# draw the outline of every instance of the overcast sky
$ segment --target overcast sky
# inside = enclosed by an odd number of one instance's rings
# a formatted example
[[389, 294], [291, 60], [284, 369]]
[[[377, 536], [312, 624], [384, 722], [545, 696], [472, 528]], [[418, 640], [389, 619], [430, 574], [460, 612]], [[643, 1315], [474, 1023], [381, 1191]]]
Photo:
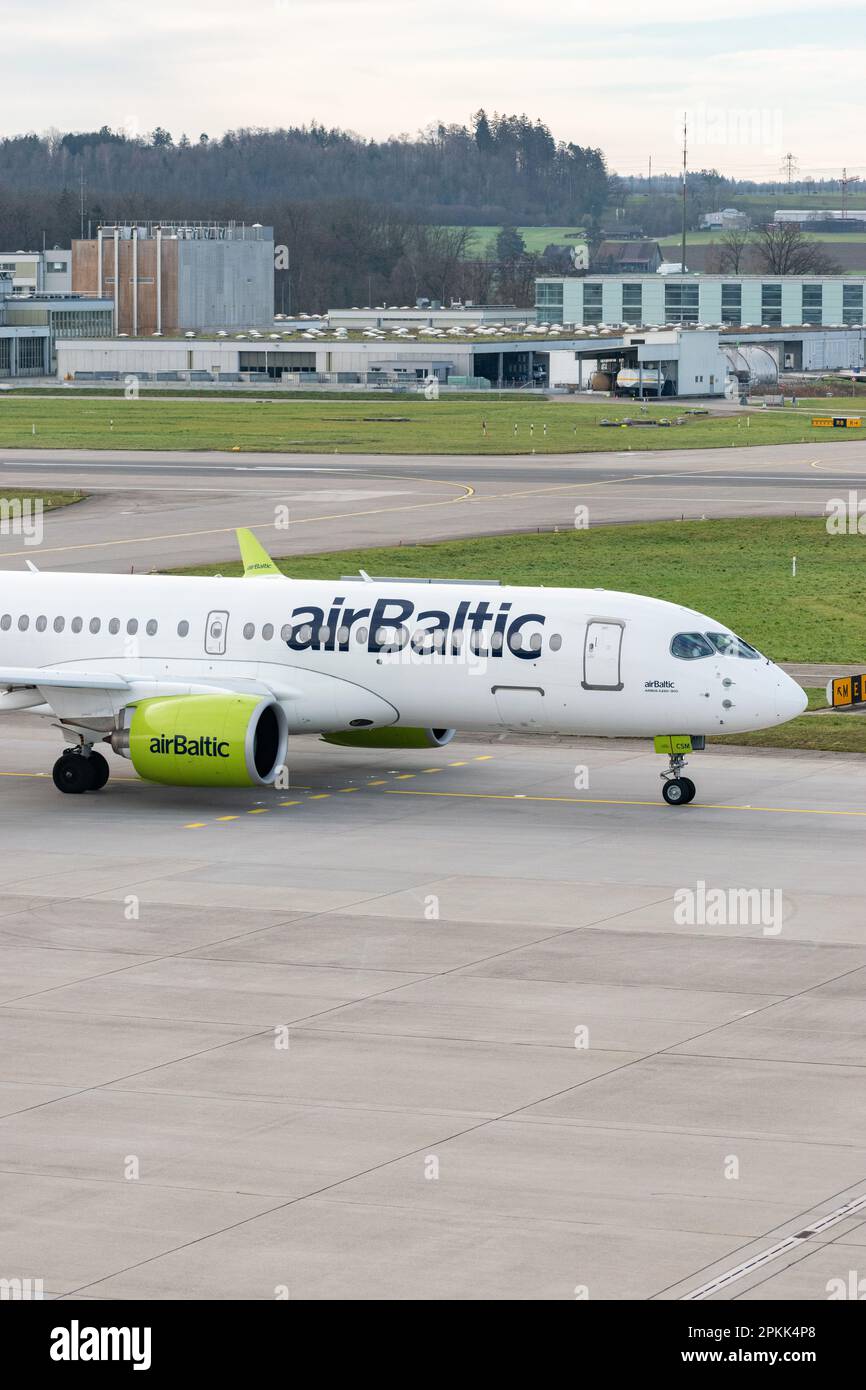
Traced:
[[105, 124], [144, 135], [160, 124], [178, 136], [218, 135], [237, 126], [275, 126], [319, 121], [375, 137], [415, 132], [435, 121], [465, 122], [477, 107], [541, 117], [559, 138], [602, 147], [616, 172], [665, 171], [677, 168], [683, 111], [690, 111], [690, 164], [755, 178], [772, 178], [789, 150], [805, 175], [835, 177], [843, 167], [866, 178], [862, 133], [863, 77], [866, 66], [866, 8], [861, 0], [729, 0], [664, 0], [611, 6], [594, 0], [276, 0], [245, 4], [230, 0], [1, 0], [4, 132], [89, 129]]

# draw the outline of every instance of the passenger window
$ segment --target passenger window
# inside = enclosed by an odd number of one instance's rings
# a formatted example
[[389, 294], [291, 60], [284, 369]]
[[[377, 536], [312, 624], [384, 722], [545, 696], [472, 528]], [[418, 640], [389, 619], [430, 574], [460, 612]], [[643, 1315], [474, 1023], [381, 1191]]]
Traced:
[[189, 622], [185, 620], [181, 620], [178, 624], [177, 631], [178, 636], [182, 638], [186, 637], [189, 632]]
[[135, 635], [138, 631], [138, 619], [131, 618], [127, 623], [127, 631], [128, 635]]
[[540, 634], [534, 634], [530, 641], [530, 649], [534, 652], [540, 652], [542, 644], [542, 639]]
[[562, 646], [562, 636], [559, 634], [554, 634], [550, 636], [549, 645], [550, 650], [555, 651], [559, 651]]
[[255, 625], [251, 622], [249, 622], [244, 625], [242, 632], [244, 639], [248, 640], [252, 640], [255, 635]]
[[760, 654], [751, 646], [731, 633], [717, 632], [709, 632], [707, 636], [714, 649], [721, 655], [752, 660], [760, 658]]
[[36, 630], [43, 633], [47, 627], [47, 617], [41, 615], [36, 618]]
[[359, 645], [366, 644], [368, 639], [368, 631], [366, 627], [362, 626], [356, 630], [356, 641]]
[[18, 627], [20, 631], [26, 631], [29, 626], [29, 616], [25, 615], [21, 615], [18, 620]]
[[158, 624], [156, 620], [152, 619], [147, 621], [146, 630], [147, 635], [152, 636], [156, 635], [158, 628]]
[[670, 645], [671, 654], [677, 658], [685, 660], [694, 660], [713, 655], [713, 648], [705, 636], [698, 632], [676, 634]]
[[108, 630], [111, 635], [118, 635], [120, 628], [120, 620], [116, 618], [112, 618], [109, 623]]
[[10, 614], [4, 614], [0, 620], [0, 630], [7, 631], [11, 628], [12, 622], [12, 618]]
[[89, 629], [90, 633], [95, 635], [99, 633], [101, 625], [101, 622], [99, 618], [94, 618], [90, 620]]
[[264, 640], [269, 641], [274, 637], [274, 628], [273, 624], [268, 623], [263, 626], [261, 635]]
[[72, 632], [77, 634], [81, 632], [83, 627], [83, 621], [81, 617], [74, 617], [71, 623], [71, 628]]
[[53, 626], [55, 633], [62, 633], [65, 627], [65, 618], [61, 616], [57, 616], [54, 621]]
[[281, 639], [285, 642], [287, 642], [291, 639], [293, 632], [292, 624], [286, 624], [281, 628], [280, 635]]

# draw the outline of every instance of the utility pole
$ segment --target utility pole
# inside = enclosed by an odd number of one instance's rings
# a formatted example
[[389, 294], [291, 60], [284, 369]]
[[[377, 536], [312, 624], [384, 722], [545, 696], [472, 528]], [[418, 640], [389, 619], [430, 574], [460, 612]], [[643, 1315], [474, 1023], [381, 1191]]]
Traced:
[[786, 180], [789, 191], [792, 185], [794, 175], [798, 170], [798, 164], [796, 158], [790, 151], [784, 157], [781, 167], [781, 172], [786, 174]]
[[843, 221], [847, 220], [848, 204], [848, 193], [849, 185], [858, 181], [857, 175], [848, 176], [847, 172], [847, 168], [843, 168], [840, 182], [842, 195], [842, 207]]
[[683, 156], [682, 179], [682, 228], [681, 251], [681, 271], [685, 275], [686, 265], [686, 234], [687, 212], [687, 113], [684, 113], [683, 130]]
[[80, 171], [80, 238], [84, 240], [85, 201], [85, 179], [83, 165]]

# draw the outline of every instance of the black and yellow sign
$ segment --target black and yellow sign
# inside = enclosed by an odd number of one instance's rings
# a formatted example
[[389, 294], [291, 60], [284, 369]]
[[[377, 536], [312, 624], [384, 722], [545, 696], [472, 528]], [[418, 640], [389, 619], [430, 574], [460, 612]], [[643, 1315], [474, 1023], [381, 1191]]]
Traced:
[[811, 423], [813, 427], [852, 428], [860, 428], [862, 423], [861, 417], [846, 416], [844, 417], [812, 417]]
[[844, 707], [864, 703], [866, 699], [866, 675], [856, 675], [832, 679], [828, 688], [829, 702], [833, 707]]

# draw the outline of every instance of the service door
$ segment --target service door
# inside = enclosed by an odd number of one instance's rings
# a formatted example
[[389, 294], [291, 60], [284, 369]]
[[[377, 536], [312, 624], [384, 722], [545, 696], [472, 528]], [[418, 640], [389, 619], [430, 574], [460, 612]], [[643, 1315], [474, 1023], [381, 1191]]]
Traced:
[[205, 652], [209, 655], [223, 655], [226, 651], [227, 630], [229, 615], [227, 611], [213, 611], [208, 614], [205, 635]]
[[583, 689], [619, 690], [623, 688], [621, 678], [621, 652], [624, 627], [620, 622], [591, 621], [587, 625], [584, 650], [584, 664]]
[[538, 727], [544, 720], [544, 688], [536, 686], [497, 685], [492, 687], [499, 719], [507, 727], [514, 729], [530, 729]]

